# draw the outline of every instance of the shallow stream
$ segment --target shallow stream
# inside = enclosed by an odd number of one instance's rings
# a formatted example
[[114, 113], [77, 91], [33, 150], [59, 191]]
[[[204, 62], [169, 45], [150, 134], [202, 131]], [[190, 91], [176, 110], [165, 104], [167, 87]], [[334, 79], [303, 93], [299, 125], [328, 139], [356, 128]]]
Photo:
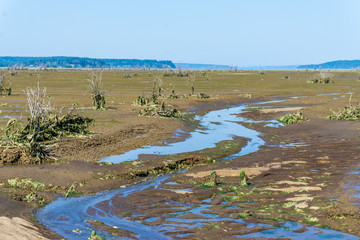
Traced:
[[[158, 178], [127, 187], [109, 191], [100, 192], [94, 195], [71, 198], [60, 197], [36, 213], [37, 220], [45, 225], [53, 231], [68, 239], [88, 239], [94, 227], [90, 223], [95, 219], [107, 225], [117, 229], [124, 229], [135, 233], [138, 239], [171, 239], [170, 234], [179, 237], [185, 236], [190, 233], [182, 233], [178, 229], [185, 225], [189, 228], [196, 228], [210, 223], [222, 221], [230, 221], [235, 224], [244, 223], [250, 229], [257, 227], [265, 227], [271, 229], [237, 237], [263, 237], [267, 238], [280, 237], [288, 237], [300, 239], [358, 239], [358, 237], [328, 229], [321, 229], [314, 227], [307, 227], [305, 232], [293, 232], [304, 227], [299, 223], [287, 222], [277, 228], [270, 225], [245, 223], [243, 219], [222, 218], [214, 214], [205, 213], [211, 206], [210, 199], [204, 200], [201, 204], [191, 205], [186, 205], [169, 200], [169, 206], [177, 205], [179, 210], [176, 215], [172, 215], [166, 218], [167, 223], [152, 227], [147, 224], [159, 220], [155, 217], [148, 218], [143, 221], [134, 221], [116, 216], [113, 211], [112, 198], [116, 196], [125, 197], [133, 193], [142, 191], [148, 188], [156, 188], [160, 185], [177, 185], [173, 183], [164, 183], [172, 175], [165, 175]], [[142, 154], [154, 154], [165, 155], [196, 151], [213, 147], [218, 143], [225, 140], [231, 140], [235, 137], [243, 137], [249, 140], [239, 153], [227, 157], [222, 160], [230, 160], [257, 151], [259, 147], [265, 145], [260, 132], [245, 127], [240, 123], [247, 122], [259, 122], [237, 116], [240, 113], [245, 111], [249, 104], [242, 104], [219, 110], [211, 111], [202, 116], [196, 116], [200, 126], [183, 141], [160, 146], [148, 146], [127, 152], [122, 155], [110, 156], [99, 161], [118, 163], [135, 160]], [[177, 218], [178, 215], [197, 214], [199, 219]], [[112, 239], [119, 239], [108, 233], [97, 229], [99, 235]], [[279, 127], [278, 121], [262, 121], [272, 126]], [[107, 211], [102, 210], [99, 204], [107, 201]], [[282, 101], [283, 100], [258, 103], [262, 104]], [[292, 145], [277, 146], [271, 147], [291, 147]], [[161, 189], [167, 190], [163, 186]], [[181, 209], [186, 209], [182, 213]]]

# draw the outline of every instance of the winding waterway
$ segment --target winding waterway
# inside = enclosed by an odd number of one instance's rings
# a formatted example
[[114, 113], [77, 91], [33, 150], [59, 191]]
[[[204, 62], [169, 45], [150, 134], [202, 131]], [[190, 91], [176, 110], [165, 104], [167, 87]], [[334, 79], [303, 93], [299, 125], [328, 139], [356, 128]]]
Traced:
[[[172, 239], [167, 233], [176, 232], [176, 227], [191, 223], [191, 227], [199, 227], [210, 222], [219, 221], [231, 221], [235, 223], [244, 223], [243, 219], [222, 218], [217, 215], [203, 213], [202, 211], [207, 209], [211, 206], [208, 199], [195, 206], [185, 206], [180, 203], [171, 202], [181, 208], [189, 208], [182, 214], [195, 214], [202, 217], [201, 219], [182, 219], [170, 216], [167, 220], [173, 224], [161, 224], [157, 226], [150, 226], [145, 223], [158, 220], [154, 218], [147, 219], [143, 222], [139, 221], [132, 221], [127, 218], [118, 217], [112, 210], [112, 198], [116, 196], [125, 197], [133, 193], [142, 191], [148, 188], [156, 188], [172, 175], [165, 175], [158, 178], [123, 188], [98, 193], [94, 195], [71, 198], [60, 197], [36, 213], [37, 220], [55, 232], [68, 239], [88, 239], [94, 227], [90, 223], [95, 219], [109, 226], [130, 231], [136, 234], [138, 239]], [[266, 143], [261, 138], [261, 133], [243, 126], [241, 122], [259, 122], [237, 116], [246, 110], [248, 103], [235, 106], [209, 112], [204, 115], [195, 117], [199, 122], [200, 127], [193, 132], [184, 141], [160, 146], [148, 146], [133, 150], [121, 155], [110, 156], [99, 160], [109, 162], [118, 163], [135, 160], [142, 154], [154, 154], [165, 155], [196, 151], [213, 147], [218, 143], [225, 140], [231, 140], [235, 137], [243, 137], [249, 140], [239, 153], [227, 157], [223, 160], [230, 160], [256, 151]], [[306, 239], [358, 239], [358, 237], [328, 229], [320, 229], [313, 227], [307, 227], [308, 231], [296, 233], [292, 231], [304, 227], [299, 223], [287, 222], [279, 228], [263, 224], [250, 224], [246, 223], [248, 228], [253, 228], [259, 226], [273, 229], [248, 235], [242, 235], [237, 237], [290, 237]], [[104, 231], [97, 229], [99, 235], [112, 239], [119, 239]], [[104, 211], [99, 204], [108, 201], [108, 210]], [[276, 121], [266, 121], [275, 127], [279, 126]], [[282, 101], [283, 100], [258, 103], [262, 104]], [[186, 235], [175, 235], [179, 237]]]

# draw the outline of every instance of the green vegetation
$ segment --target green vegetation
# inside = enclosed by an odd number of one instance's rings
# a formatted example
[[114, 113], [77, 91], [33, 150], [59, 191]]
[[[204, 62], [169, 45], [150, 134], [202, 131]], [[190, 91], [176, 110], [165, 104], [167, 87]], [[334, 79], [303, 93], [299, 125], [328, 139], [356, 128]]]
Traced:
[[96, 230], [93, 230], [90, 237], [87, 239], [92, 240], [105, 240], [107, 239], [98, 235], [97, 234], [95, 231]]
[[92, 95], [93, 105], [96, 110], [105, 109], [106, 109], [106, 103], [104, 93], [105, 95], [105, 93], [103, 89], [102, 76], [102, 72], [98, 73], [100, 74], [96, 74], [93, 72], [90, 74], [90, 78], [88, 79], [89, 83], [89, 87], [91, 91]]
[[142, 116], [158, 116], [163, 117], [182, 118], [182, 113], [176, 109], [171, 107], [170, 105], [166, 105], [164, 101], [161, 105], [155, 105], [149, 106], [139, 111], [139, 115]]
[[281, 117], [278, 121], [286, 125], [290, 124], [294, 124], [299, 122], [308, 121], [308, 118], [304, 117], [302, 113], [300, 112], [298, 112], [294, 114], [288, 114], [284, 116]]
[[195, 88], [194, 85], [196, 77], [196, 72], [194, 72], [190, 74], [189, 77], [190, 82], [189, 80], [189, 82], [191, 89], [191, 95], [194, 95]]
[[138, 97], [135, 102], [135, 105], [142, 106], [146, 106], [155, 105], [159, 104], [158, 97], [156, 94], [152, 94], [151, 97], [147, 97], [143, 95], [142, 96], [138, 96]]
[[240, 172], [240, 179], [239, 186], [248, 186], [246, 178], [245, 172], [246, 171], [242, 170]]
[[360, 120], [360, 105], [355, 106], [350, 104], [351, 105], [346, 106], [342, 109], [339, 109], [337, 112], [332, 110], [328, 118], [331, 120]]
[[64, 197], [67, 198], [72, 196], [75, 195], [76, 191], [75, 189], [75, 185], [73, 184], [72, 184], [67, 191]]
[[211, 97], [209, 96], [204, 93], [200, 93], [196, 96], [200, 99], [207, 99]]
[[37, 88], [28, 88], [26, 92], [30, 116], [25, 122], [15, 119], [11, 119], [9, 120], [5, 129], [5, 135], [12, 145], [19, 145], [26, 148], [29, 155], [38, 159], [42, 159], [46, 156], [46, 152], [40, 142], [49, 140], [63, 136], [75, 134], [83, 134], [87, 133], [86, 129], [93, 120], [89, 118], [83, 117], [77, 114], [72, 114], [73, 108], [68, 113], [60, 115], [53, 114], [53, 108], [51, 105], [50, 101], [46, 102], [46, 88], [41, 90], [38, 83]]
[[46, 187], [45, 184], [38, 182], [29, 178], [21, 179], [17, 177], [13, 179], [8, 179], [8, 181], [7, 182], [10, 187], [26, 189], [35, 190], [45, 190]]
[[210, 177], [208, 181], [209, 182], [207, 182], [203, 185], [206, 187], [213, 187], [217, 185], [218, 181], [218, 176], [216, 172], [217, 171], [212, 171], [210, 175]]
[[[165, 101], [159, 101], [160, 97], [162, 97], [164, 89], [163, 86], [162, 79], [157, 75], [154, 76], [153, 84], [152, 93], [150, 97], [143, 96], [138, 96], [134, 104], [140, 106], [145, 106], [145, 108], [139, 111], [138, 115], [143, 116], [158, 116], [163, 117], [182, 118], [182, 113], [170, 105], [165, 104]], [[174, 88], [171, 95], [167, 98], [171, 98], [175, 99], [179, 97], [175, 93]]]
[[308, 83], [316, 84], [317, 83], [323, 84], [334, 83], [333, 78], [333, 74], [329, 73], [321, 72], [320, 73], [316, 75], [311, 79], [306, 81]]

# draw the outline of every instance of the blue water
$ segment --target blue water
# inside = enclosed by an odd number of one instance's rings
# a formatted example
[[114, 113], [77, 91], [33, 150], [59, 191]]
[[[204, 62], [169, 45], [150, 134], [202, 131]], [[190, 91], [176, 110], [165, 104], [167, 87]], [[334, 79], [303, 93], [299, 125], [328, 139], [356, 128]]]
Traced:
[[[199, 123], [199, 128], [189, 134], [191, 135], [182, 142], [171, 143], [164, 146], [145, 146], [141, 148], [129, 151], [121, 155], [115, 155], [102, 158], [99, 162], [105, 162], [120, 163], [126, 161], [131, 161], [139, 159], [139, 155], [146, 154], [166, 155], [203, 150], [203, 149], [216, 147], [216, 144], [225, 140], [233, 140], [234, 137], [242, 137], [250, 139], [245, 147], [242, 148], [241, 152], [228, 157], [224, 160], [229, 160], [258, 150], [260, 146], [264, 145], [265, 143], [260, 137], [261, 133], [243, 126], [239, 122], [252, 123], [258, 123], [262, 122], [272, 124], [268, 126], [277, 127], [282, 126], [282, 124], [275, 120], [261, 121], [250, 120], [236, 115], [245, 111], [249, 104], [243, 104], [233, 107], [209, 112], [202, 116], [196, 116], [195, 118]], [[263, 104], [284, 101], [282, 100], [278, 100], [276, 101], [272, 101], [257, 103], [258, 104]], [[180, 131], [175, 134], [181, 134], [184, 133]]]

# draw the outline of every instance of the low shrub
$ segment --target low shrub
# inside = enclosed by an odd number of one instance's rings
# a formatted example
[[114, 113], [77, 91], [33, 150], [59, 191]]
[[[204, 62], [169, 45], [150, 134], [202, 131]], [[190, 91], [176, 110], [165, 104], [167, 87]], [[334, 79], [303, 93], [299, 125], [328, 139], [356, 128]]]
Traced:
[[304, 117], [302, 113], [300, 112], [298, 112], [294, 114], [288, 114], [284, 116], [277, 120], [285, 125], [292, 124], [304, 121], [308, 121], [308, 118]]
[[207, 99], [211, 97], [209, 96], [204, 93], [200, 93], [197, 95], [198, 99]]
[[333, 79], [333, 75], [330, 73], [326, 73], [322, 72], [314, 76], [310, 79], [305, 82], [312, 84], [318, 84], [316, 83], [323, 84], [334, 83]]
[[139, 96], [138, 97], [134, 103], [135, 105], [142, 106], [146, 106], [159, 104], [158, 97], [158, 95], [154, 94], [153, 93], [150, 97], [144, 96], [145, 95]]
[[167, 105], [163, 102], [161, 106], [157, 105], [149, 106], [139, 111], [139, 115], [142, 116], [154, 116], [167, 117], [178, 118], [182, 118], [182, 113], [176, 109], [171, 107], [172, 106]]
[[355, 106], [350, 104], [350, 105], [345, 106], [343, 109], [339, 109], [337, 112], [332, 110], [331, 110], [330, 114], [328, 118], [331, 120], [360, 120], [360, 105]]

